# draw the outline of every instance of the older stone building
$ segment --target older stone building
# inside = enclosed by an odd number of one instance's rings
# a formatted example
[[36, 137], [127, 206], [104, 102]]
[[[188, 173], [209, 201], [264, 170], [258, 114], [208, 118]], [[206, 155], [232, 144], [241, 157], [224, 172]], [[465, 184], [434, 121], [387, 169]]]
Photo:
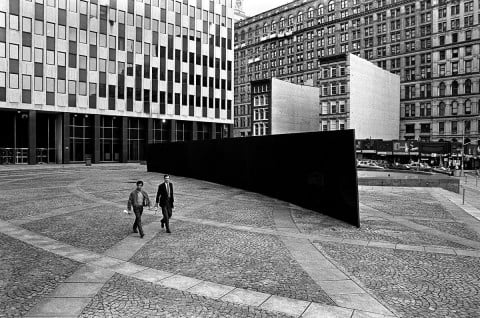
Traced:
[[[402, 139], [460, 141], [464, 135], [466, 142], [478, 143], [480, 126], [479, 117], [479, 70], [480, 56], [479, 0], [456, 1], [436, 0], [324, 0], [306, 1], [298, 0], [258, 15], [238, 22], [235, 29], [235, 137], [251, 131], [250, 112], [250, 81], [276, 77], [298, 83], [312, 79], [318, 86], [322, 78], [321, 59], [349, 52], [371, 61], [391, 72], [399, 75], [401, 80], [400, 135]], [[340, 92], [340, 82], [334, 92]]]

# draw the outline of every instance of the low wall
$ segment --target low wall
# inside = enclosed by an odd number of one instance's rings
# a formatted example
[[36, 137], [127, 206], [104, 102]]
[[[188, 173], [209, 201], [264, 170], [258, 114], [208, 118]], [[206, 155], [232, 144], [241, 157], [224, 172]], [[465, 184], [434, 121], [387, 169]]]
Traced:
[[172, 143], [149, 145], [147, 157], [148, 171], [165, 173], [218, 183], [274, 197], [330, 216], [356, 226], [360, 226], [354, 130], [344, 131], [304, 133], [283, 135]]
[[460, 193], [460, 182], [458, 179], [448, 178], [437, 178], [433, 179], [429, 178], [418, 178], [406, 179], [384, 178], [358, 178], [358, 184], [364, 186], [377, 186], [400, 187], [433, 187], [442, 188], [451, 192]]

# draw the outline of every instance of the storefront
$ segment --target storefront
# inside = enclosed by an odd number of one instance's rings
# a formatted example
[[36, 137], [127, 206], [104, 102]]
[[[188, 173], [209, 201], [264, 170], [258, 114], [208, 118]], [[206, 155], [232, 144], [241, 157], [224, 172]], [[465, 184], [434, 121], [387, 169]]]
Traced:
[[149, 143], [158, 143], [225, 138], [229, 136], [229, 126], [222, 124], [161, 119], [106, 116], [95, 114], [63, 113], [34, 111], [0, 110], [0, 164], [75, 163], [84, 163], [87, 158], [91, 158], [93, 163], [110, 162], [140, 162], [146, 160], [147, 147]]

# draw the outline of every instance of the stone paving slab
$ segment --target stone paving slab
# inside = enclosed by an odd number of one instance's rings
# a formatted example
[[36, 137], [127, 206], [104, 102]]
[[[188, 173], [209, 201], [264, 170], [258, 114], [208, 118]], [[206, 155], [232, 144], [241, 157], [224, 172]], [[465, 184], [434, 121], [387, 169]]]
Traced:
[[78, 282], [72, 283], [68, 282], [64, 282], [57, 287], [48, 297], [55, 298], [90, 298], [96, 295], [102, 287], [104, 283], [92, 282]]
[[203, 296], [214, 299], [218, 299], [221, 298], [230, 292], [235, 289], [235, 287], [222, 285], [214, 283], [204, 281], [188, 289], [187, 291], [194, 294]]
[[273, 295], [264, 302], [259, 308], [265, 309], [271, 311], [276, 311], [288, 314], [294, 316], [298, 317], [302, 315], [306, 309], [310, 304], [310, 302], [303, 301], [291, 299], [283, 297], [275, 296]]
[[90, 298], [44, 298], [42, 302], [28, 312], [25, 317], [78, 317], [82, 313], [83, 309], [91, 300]]
[[113, 276], [115, 272], [104, 268], [89, 265], [85, 265], [80, 268], [64, 282], [68, 283], [95, 283], [101, 281], [105, 281], [109, 279]]
[[175, 275], [160, 281], [160, 284], [166, 287], [167, 287], [180, 290], [187, 290], [195, 286], [200, 284], [202, 281], [200, 280], [180, 275]]
[[237, 303], [249, 306], [259, 306], [265, 302], [271, 295], [259, 292], [239, 288], [235, 288], [234, 290], [221, 298], [224, 301], [232, 302], [233, 303]]
[[148, 282], [153, 283], [157, 283], [166, 278], [174, 276], [174, 274], [172, 273], [165, 272], [160, 270], [152, 269], [148, 269], [134, 274], [133, 273], [132, 277]]
[[391, 315], [391, 312], [376, 300], [369, 295], [365, 293], [359, 294], [337, 294], [331, 295], [332, 299], [336, 302], [336, 304], [342, 307], [348, 308], [365, 311], [378, 314], [387, 315]]
[[337, 307], [325, 306], [318, 304], [311, 304], [304, 313], [303, 313], [301, 317], [304, 318], [351, 318], [353, 314], [353, 310], [345, 308]]

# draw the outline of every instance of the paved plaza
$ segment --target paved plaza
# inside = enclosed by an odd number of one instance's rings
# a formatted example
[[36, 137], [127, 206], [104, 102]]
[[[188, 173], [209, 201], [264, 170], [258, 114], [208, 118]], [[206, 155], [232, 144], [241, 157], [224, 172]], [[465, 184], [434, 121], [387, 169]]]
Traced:
[[171, 222], [172, 234], [166, 234], [160, 225], [160, 214], [147, 209], [143, 218], [145, 239], [132, 232], [133, 216], [123, 213], [129, 195], [138, 179], [145, 181], [145, 189], [153, 199], [162, 174], [146, 172], [146, 166], [131, 165], [0, 167], [0, 199], [4, 202], [0, 212], [0, 317], [346, 317], [350, 318], [381, 317], [480, 317], [480, 189], [473, 178], [461, 182], [466, 191], [466, 204], [462, 204], [462, 196], [441, 189], [360, 187], [361, 229], [355, 228], [326, 216], [260, 195], [211, 183], [173, 176], [176, 205]]

